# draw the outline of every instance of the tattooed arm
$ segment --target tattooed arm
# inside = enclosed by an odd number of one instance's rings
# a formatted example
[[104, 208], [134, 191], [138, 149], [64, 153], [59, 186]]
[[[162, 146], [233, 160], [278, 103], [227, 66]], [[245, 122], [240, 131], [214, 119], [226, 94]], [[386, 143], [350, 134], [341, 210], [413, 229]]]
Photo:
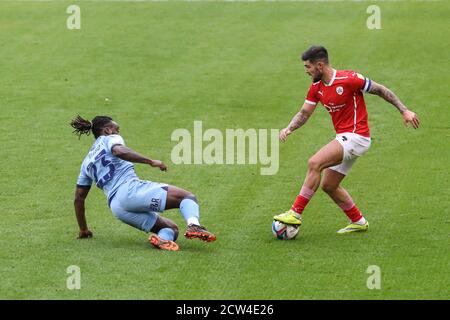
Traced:
[[416, 114], [408, 109], [392, 91], [384, 86], [373, 81], [372, 80], [371, 86], [368, 92], [379, 96], [396, 107], [403, 116], [403, 120], [406, 126], [410, 123], [416, 130], [419, 126], [419, 120]]
[[279, 137], [282, 142], [286, 141], [288, 135], [289, 135], [295, 130], [299, 128], [305, 124], [314, 111], [316, 106], [305, 102], [300, 110], [292, 119], [288, 126], [280, 131]]

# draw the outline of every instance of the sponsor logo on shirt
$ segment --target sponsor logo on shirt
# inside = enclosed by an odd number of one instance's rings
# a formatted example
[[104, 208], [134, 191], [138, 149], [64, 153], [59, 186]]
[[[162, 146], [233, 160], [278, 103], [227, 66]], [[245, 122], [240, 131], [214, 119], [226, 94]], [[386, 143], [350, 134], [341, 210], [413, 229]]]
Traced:
[[331, 113], [339, 111], [345, 106], [345, 104], [337, 105], [336, 106], [332, 105], [325, 105], [324, 103], [325, 108]]

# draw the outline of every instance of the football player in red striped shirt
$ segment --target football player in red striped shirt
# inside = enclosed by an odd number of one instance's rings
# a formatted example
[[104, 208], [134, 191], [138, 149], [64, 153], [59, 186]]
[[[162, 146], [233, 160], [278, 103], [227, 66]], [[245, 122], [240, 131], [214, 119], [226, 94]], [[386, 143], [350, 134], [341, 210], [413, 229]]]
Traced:
[[367, 111], [363, 93], [371, 93], [379, 96], [397, 108], [403, 118], [405, 125], [412, 125], [416, 130], [419, 126], [419, 120], [416, 114], [408, 109], [392, 91], [384, 86], [375, 82], [360, 74], [350, 70], [336, 70], [329, 63], [327, 50], [321, 46], [313, 46], [302, 54], [302, 58], [306, 72], [313, 80], [301, 109], [293, 118], [287, 127], [281, 130], [279, 136], [281, 141], [285, 141], [292, 132], [304, 125], [313, 113], [319, 102], [326, 108], [330, 115], [336, 132], [336, 138], [324, 146], [308, 160], [308, 168], [305, 180], [301, 188], [300, 192], [290, 210], [274, 217], [275, 220], [288, 224], [301, 225], [302, 212], [318, 188], [322, 180], [322, 188], [344, 212], [350, 220], [350, 224], [337, 232], [341, 234], [359, 231], [367, 231], [369, 224], [353, 201], [350, 195], [340, 184], [356, 160], [368, 151], [371, 142]]

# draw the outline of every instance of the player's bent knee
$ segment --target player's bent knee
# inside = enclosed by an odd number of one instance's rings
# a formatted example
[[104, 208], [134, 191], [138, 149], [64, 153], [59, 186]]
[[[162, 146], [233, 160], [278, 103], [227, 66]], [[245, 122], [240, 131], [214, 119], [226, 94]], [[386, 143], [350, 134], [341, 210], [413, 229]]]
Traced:
[[308, 169], [314, 171], [320, 171], [321, 167], [321, 163], [314, 158], [310, 158], [308, 161]]
[[183, 200], [185, 199], [189, 199], [197, 203], [198, 203], [197, 199], [195, 195], [191, 193], [187, 193], [189, 194], [183, 198]]
[[190, 199], [196, 202], [197, 202], [196, 196], [191, 192], [186, 190], [180, 189], [180, 192], [176, 194], [180, 202], [185, 199]]

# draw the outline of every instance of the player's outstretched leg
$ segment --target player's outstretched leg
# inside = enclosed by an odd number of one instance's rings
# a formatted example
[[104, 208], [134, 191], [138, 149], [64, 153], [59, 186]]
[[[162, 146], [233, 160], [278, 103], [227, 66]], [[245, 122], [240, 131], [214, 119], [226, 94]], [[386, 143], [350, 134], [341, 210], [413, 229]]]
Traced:
[[350, 224], [336, 232], [340, 234], [345, 234], [354, 232], [367, 231], [369, 226], [369, 224], [353, 201], [350, 195], [344, 188], [340, 186], [341, 181], [345, 178], [345, 175], [339, 172], [335, 171], [331, 169], [327, 169], [324, 171], [324, 175], [322, 184], [322, 188], [344, 212], [350, 220]]
[[190, 192], [174, 186], [168, 186], [166, 206], [166, 209], [179, 208], [187, 224], [187, 227], [184, 236], [189, 239], [197, 238], [202, 240], [206, 242], [211, 242], [216, 240], [216, 236], [200, 224], [199, 219], [199, 206], [195, 195]]
[[178, 236], [178, 227], [172, 220], [159, 216], [158, 216], [156, 221], [151, 231], [155, 233], [149, 236], [149, 242], [156, 248], [164, 250], [173, 251], [179, 251], [179, 246], [175, 241]]

